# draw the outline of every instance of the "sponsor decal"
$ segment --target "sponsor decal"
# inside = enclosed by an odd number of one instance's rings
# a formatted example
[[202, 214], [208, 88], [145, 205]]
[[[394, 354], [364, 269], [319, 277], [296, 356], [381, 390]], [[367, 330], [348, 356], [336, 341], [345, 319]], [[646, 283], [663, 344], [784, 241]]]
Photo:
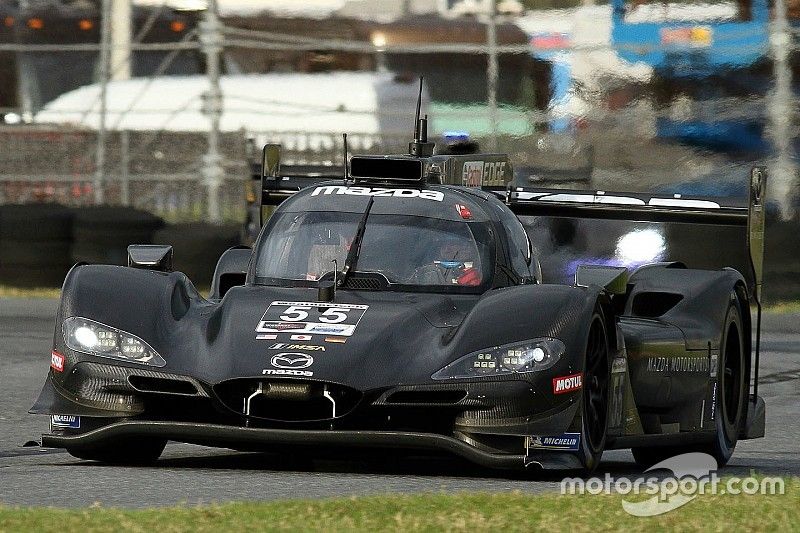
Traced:
[[456, 209], [460, 216], [465, 220], [471, 220], [472, 218], [472, 214], [469, 208], [466, 206], [462, 204], [455, 204]]
[[649, 357], [647, 363], [647, 372], [709, 372], [709, 359], [706, 357], [683, 357]]
[[314, 372], [310, 371], [300, 370], [282, 369], [262, 369], [262, 375], [292, 376], [297, 377], [312, 377]]
[[527, 438], [527, 449], [533, 449], [563, 450], [570, 451], [575, 451], [579, 450], [581, 433], [563, 433], [565, 434], [550, 436], [531, 436]]
[[342, 337], [325, 337], [325, 342], [336, 343], [346, 343], [347, 339], [348, 338]]
[[58, 372], [64, 372], [65, 357], [64, 355], [54, 350], [51, 353], [51, 361], [50, 365], [52, 369]]
[[278, 335], [274, 334], [260, 334], [256, 336], [257, 341], [258, 340], [276, 340]]
[[711, 421], [715, 421], [715, 409], [716, 405], [717, 389], [717, 383], [715, 382], [713, 386], [711, 405]]
[[484, 162], [482, 161], [468, 161], [464, 163], [462, 171], [462, 185], [470, 187], [481, 187], [482, 181]]
[[293, 302], [275, 301], [270, 304], [256, 327], [256, 334], [279, 332], [293, 333], [291, 340], [311, 340], [311, 334], [326, 334], [349, 337], [354, 333], [359, 322], [368, 308], [366, 305], [338, 304], [316, 302]]
[[414, 189], [369, 187], [349, 186], [322, 186], [317, 188], [312, 192], [312, 196], [323, 195], [348, 195], [365, 196], [384, 197], [417, 198], [442, 202], [444, 198], [444, 194], [439, 191]]
[[270, 363], [273, 367], [284, 369], [290, 369], [294, 370], [303, 369], [309, 367], [313, 364], [314, 360], [311, 355], [302, 353], [288, 353], [284, 352], [275, 355], [271, 358]]
[[80, 416], [68, 415], [51, 415], [51, 427], [61, 428], [78, 429], [81, 427], [80, 420]]
[[715, 377], [717, 372], [718, 360], [718, 354], [713, 354], [710, 356], [709, 373], [711, 377]]
[[494, 186], [503, 186], [506, 167], [506, 161], [497, 161], [493, 162], [479, 161], [468, 161], [464, 163], [462, 171], [462, 184], [469, 187]]
[[305, 328], [308, 324], [300, 322], [287, 323], [275, 321], [261, 321], [256, 331], [292, 331]]
[[626, 372], [627, 368], [627, 362], [625, 358], [621, 357], [622, 358], [617, 358], [613, 360], [612, 365], [612, 373], [622, 373]]
[[325, 351], [326, 349], [324, 346], [320, 345], [294, 344], [288, 343], [275, 343], [268, 348], [271, 350], [294, 350], [317, 351]]
[[582, 373], [579, 373], [566, 376], [553, 378], [552, 382], [553, 384], [553, 394], [561, 394], [581, 389], [582, 387]]

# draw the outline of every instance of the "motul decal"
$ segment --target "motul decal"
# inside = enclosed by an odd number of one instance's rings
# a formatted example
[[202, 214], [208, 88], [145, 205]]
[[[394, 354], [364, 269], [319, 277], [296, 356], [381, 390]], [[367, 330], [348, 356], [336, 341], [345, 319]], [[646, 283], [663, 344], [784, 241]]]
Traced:
[[553, 378], [553, 394], [560, 394], [582, 389], [582, 373], [579, 373], [561, 377]]
[[50, 363], [51, 368], [58, 372], [63, 372], [64, 370], [65, 356], [54, 350], [51, 353], [51, 365]]

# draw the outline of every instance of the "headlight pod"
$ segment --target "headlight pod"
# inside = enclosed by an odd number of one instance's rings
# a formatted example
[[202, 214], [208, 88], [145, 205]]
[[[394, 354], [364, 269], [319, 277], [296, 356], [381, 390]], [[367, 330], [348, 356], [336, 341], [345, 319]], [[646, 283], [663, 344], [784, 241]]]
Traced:
[[550, 369], [561, 357], [565, 351], [565, 346], [562, 341], [552, 338], [539, 338], [532, 340], [495, 347], [471, 353], [454, 361], [432, 375], [432, 379], [436, 380], [490, 377], [535, 372]]
[[64, 320], [63, 328], [65, 343], [70, 349], [92, 355], [158, 367], [166, 366], [165, 360], [156, 351], [140, 338], [134, 335], [89, 319], [78, 317], [71, 317]]

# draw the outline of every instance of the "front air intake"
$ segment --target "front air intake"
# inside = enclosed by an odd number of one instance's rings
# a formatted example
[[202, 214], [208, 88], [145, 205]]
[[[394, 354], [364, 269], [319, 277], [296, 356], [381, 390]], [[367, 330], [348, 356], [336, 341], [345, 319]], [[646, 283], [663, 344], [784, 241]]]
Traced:
[[343, 417], [353, 410], [360, 400], [362, 395], [359, 391], [338, 384], [306, 381], [284, 380], [270, 380], [244, 378], [225, 381], [215, 386], [214, 391], [222, 402], [228, 409], [246, 417], [283, 422], [309, 422], [330, 420]]
[[151, 377], [138, 375], [133, 375], [128, 377], [129, 383], [138, 391], [143, 392], [169, 394], [184, 395], [198, 395], [198, 390], [195, 385], [188, 381], [175, 379]]

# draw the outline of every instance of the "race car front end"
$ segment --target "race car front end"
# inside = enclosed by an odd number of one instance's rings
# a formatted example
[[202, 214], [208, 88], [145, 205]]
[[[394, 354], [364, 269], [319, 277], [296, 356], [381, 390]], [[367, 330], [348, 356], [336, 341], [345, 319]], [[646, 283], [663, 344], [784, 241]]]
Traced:
[[[585, 383], [586, 313], [592, 310], [590, 290], [571, 287], [534, 285], [518, 288], [515, 295], [471, 296], [341, 293], [335, 303], [313, 302], [312, 289], [269, 290], [264, 310], [265, 288], [234, 288], [220, 305], [201, 299], [181, 273], [164, 274], [109, 266], [81, 266], [69, 275], [59, 317], [48, 380], [32, 412], [51, 415], [51, 431], [43, 437], [43, 446], [65, 448], [78, 457], [115, 462], [141, 462], [168, 440], [244, 450], [290, 450], [313, 458], [333, 451], [371, 448], [449, 453], [492, 468], [522, 468], [534, 465], [557, 468], [581, 468], [583, 402]], [[138, 312], [85, 316], [98, 310], [97, 300], [84, 299], [86, 283], [100, 291], [99, 297], [127, 283], [143, 298], [161, 293], [161, 308], [138, 308]], [[478, 328], [502, 306], [510, 307], [537, 300], [543, 313], [572, 317], [561, 325], [529, 317], [520, 323]], [[347, 317], [333, 327], [319, 320], [338, 314]], [[302, 323], [279, 319], [301, 311], [307, 314]], [[532, 334], [530, 339], [513, 340], [521, 324]], [[294, 297], [285, 301], [276, 295], [289, 292]], [[386, 322], [398, 324], [397, 328], [380, 327]], [[125, 454], [108, 454], [116, 448]]]

